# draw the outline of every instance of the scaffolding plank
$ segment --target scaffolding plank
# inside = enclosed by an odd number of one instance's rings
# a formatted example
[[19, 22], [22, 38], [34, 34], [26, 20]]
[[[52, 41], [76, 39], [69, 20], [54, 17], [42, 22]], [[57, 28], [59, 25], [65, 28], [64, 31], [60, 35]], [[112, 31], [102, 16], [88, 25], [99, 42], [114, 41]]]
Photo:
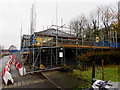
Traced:
[[[86, 48], [92, 48], [105, 49], [116, 49], [113, 47], [106, 47], [102, 46], [104, 47], [100, 46], [102, 47], [98, 46], [92, 46], [80, 45], [74, 45], [62, 44], [58, 44], [57, 47], [73, 47]], [[38, 45], [43, 47], [45, 46], [42, 45]], [[53, 46], [51, 47], [56, 47], [54, 46]], [[36, 46], [38, 46], [37, 44]], [[50, 46], [49, 45], [49, 47], [50, 47]]]
[[79, 45], [69, 45], [61, 44], [56, 46], [65, 47], [73, 47], [86, 48], [93, 48], [106, 49], [115, 49], [112, 47], [105, 47], [95, 46], [91, 46]]

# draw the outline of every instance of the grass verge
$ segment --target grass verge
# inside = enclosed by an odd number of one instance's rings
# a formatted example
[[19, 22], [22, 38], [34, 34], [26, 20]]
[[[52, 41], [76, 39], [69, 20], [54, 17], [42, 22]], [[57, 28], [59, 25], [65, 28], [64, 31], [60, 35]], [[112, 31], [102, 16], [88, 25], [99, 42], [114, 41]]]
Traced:
[[[119, 69], [120, 65], [108, 65], [104, 67], [104, 80], [108, 81], [109, 80], [113, 82], [120, 82], [119, 76], [120, 74], [119, 73]], [[92, 68], [91, 67], [88, 69], [83, 71], [77, 70], [79, 69], [74, 69], [72, 73], [69, 73], [72, 75], [78, 78], [80, 78], [86, 80], [88, 82], [90, 83], [85, 84], [87, 83], [84, 83], [78, 87], [79, 89], [79, 87], [82, 88], [90, 87], [91, 86], [92, 78]], [[95, 77], [96, 79], [100, 79], [101, 81], [102, 77], [102, 69], [99, 65], [98, 67], [96, 67], [95, 73]]]

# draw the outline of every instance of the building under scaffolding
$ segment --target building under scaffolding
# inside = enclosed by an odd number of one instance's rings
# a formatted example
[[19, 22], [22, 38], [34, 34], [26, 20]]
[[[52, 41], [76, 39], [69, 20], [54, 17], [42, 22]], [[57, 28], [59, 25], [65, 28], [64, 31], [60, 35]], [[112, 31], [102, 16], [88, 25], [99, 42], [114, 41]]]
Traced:
[[[28, 63], [31, 65], [36, 66], [34, 67], [39, 67], [41, 64], [45, 66], [46, 67], [53, 67], [62, 65], [66, 63], [66, 60], [64, 59], [73, 58], [71, 59], [75, 58], [74, 56], [75, 51], [74, 49], [71, 51], [65, 49], [68, 49], [61, 45], [75, 45], [76, 41], [76, 40], [75, 36], [61, 31], [59, 30], [57, 30], [57, 35], [56, 33], [56, 29], [52, 28], [50, 29], [48, 29], [40, 32], [36, 32], [32, 35], [31, 35], [30, 39], [30, 43], [29, 43], [28, 47], [30, 51]], [[57, 42], [57, 46], [56, 43], [56, 34], [58, 37]], [[75, 60], [72, 60], [71, 64], [76, 62], [75, 61]], [[27, 42], [28, 40], [23, 40]], [[73, 55], [70, 55], [71, 54]]]
[[[109, 28], [110, 29], [108, 33], [105, 28], [101, 28], [95, 35], [93, 31], [93, 35], [89, 33], [88, 34], [90, 35], [82, 35], [83, 33], [74, 33], [70, 27], [70, 29], [68, 32], [64, 31], [63, 32], [64, 27], [66, 30], [66, 27], [57, 25], [57, 6], [56, 9], [56, 25], [52, 25], [49, 29], [42, 31], [38, 32], [34, 32], [36, 29], [36, 7], [33, 3], [31, 10], [30, 30], [30, 35], [23, 35], [21, 45], [21, 50], [23, 53], [23, 57], [24, 63], [22, 64], [26, 65], [25, 64], [30, 67], [30, 71], [33, 70], [33, 71], [37, 69], [42, 70], [49, 69], [54, 69], [58, 67], [60, 67], [65, 64], [68, 65], [77, 65], [77, 61], [79, 62], [76, 57], [82, 53], [84, 53], [94, 51], [99, 51], [115, 49], [120, 47], [120, 38], [118, 38], [118, 34], [116, 29], [115, 31], [113, 25], [110, 25]], [[81, 34], [81, 35], [80, 37], [76, 34]], [[55, 29], [53, 28], [52, 27], [55, 26]], [[69, 33], [68, 33], [69, 31], [71, 32]]]
[[[23, 53], [24, 51], [24, 62], [28, 64], [29, 66], [34, 67], [40, 69], [47, 68], [51, 68], [60, 66], [64, 64], [71, 65], [76, 65], [77, 63], [77, 58], [76, 58], [78, 54], [93, 50], [93, 49], [98, 50], [109, 50], [115, 48], [113, 47], [108, 46], [110, 45], [105, 45], [108, 43], [102, 42], [95, 42], [87, 40], [83, 43], [81, 39], [76, 37], [75, 35], [66, 33], [60, 30], [57, 30], [53, 28], [49, 28], [49, 29], [43, 31], [37, 32], [31, 35], [23, 35], [22, 42], [22, 48], [21, 46]], [[101, 45], [99, 44], [101, 43]]]

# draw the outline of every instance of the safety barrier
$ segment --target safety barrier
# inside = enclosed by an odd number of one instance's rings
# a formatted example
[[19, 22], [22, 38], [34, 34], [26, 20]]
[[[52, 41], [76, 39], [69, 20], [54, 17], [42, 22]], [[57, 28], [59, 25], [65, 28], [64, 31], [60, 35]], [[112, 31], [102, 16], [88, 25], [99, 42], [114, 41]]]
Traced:
[[6, 85], [8, 84], [8, 82], [9, 80], [12, 84], [14, 81], [12, 77], [12, 76], [8, 70], [9, 69], [5, 69], [4, 72], [3, 79]]
[[8, 84], [8, 80], [9, 81], [12, 83], [14, 83], [14, 79], [13, 79], [11, 74], [10, 73], [10, 66], [14, 60], [14, 64], [18, 71], [21, 76], [27, 75], [26, 74], [26, 69], [25, 68], [21, 66], [21, 64], [17, 61], [16, 56], [12, 55], [10, 55], [10, 57], [8, 58], [10, 58], [5, 67], [4, 68], [4, 69], [2, 73], [3, 80], [6, 85]]
[[22, 67], [20, 63], [16, 60], [14, 63], [15, 66], [21, 76], [27, 75], [26, 74], [26, 69], [23, 67]]
[[3, 80], [6, 85], [8, 84], [8, 82], [9, 80], [12, 84], [14, 81], [11, 74], [10, 73], [10, 65], [11, 65], [13, 61], [16, 57], [12, 55], [10, 55], [10, 60], [9, 60], [4, 68], [3, 72], [2, 73]]

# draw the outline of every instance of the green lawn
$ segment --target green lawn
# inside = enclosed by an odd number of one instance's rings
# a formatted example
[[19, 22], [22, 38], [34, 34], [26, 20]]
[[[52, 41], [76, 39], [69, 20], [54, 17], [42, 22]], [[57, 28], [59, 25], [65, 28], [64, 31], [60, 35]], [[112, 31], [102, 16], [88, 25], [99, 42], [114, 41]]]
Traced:
[[[105, 66], [104, 69], [104, 76], [105, 80], [110, 80], [114, 82], [120, 82], [120, 79], [118, 79], [119, 74], [118, 76], [119, 73], [118, 72], [119, 68], [118, 70], [118, 65], [108, 65], [110, 66]], [[92, 68], [87, 69], [89, 70], [82, 71], [74, 69], [72, 75], [74, 75], [79, 78], [85, 79], [89, 81], [91, 81], [92, 76], [91, 78], [92, 74]], [[98, 79], [102, 79], [102, 71], [101, 67], [96, 67], [96, 70], [95, 75], [96, 73], [95, 78]]]
[[[120, 82], [120, 79], [117, 79], [120, 77], [118, 77], [120, 74], [118, 72], [119, 68], [118, 70], [118, 65], [108, 65], [110, 66], [105, 66], [104, 69], [104, 80], [108, 80], [106, 81], [111, 80], [113, 82]], [[91, 66], [88, 70], [82, 71], [81, 71], [77, 69], [77, 71], [75, 68], [71, 74], [72, 75], [78, 78], [80, 78], [84, 79], [89, 82], [91, 82], [87, 84], [88, 87], [91, 86], [92, 74], [92, 69]], [[100, 67], [96, 67], [96, 70], [95, 75], [96, 73], [95, 78], [98, 79], [102, 79], [102, 68]], [[84, 85], [86, 86], [85, 83]], [[120, 68], [120, 65], [119, 66]]]
[[[105, 66], [104, 70], [104, 74], [105, 80], [111, 80], [113, 82], [120, 82], [119, 75], [118, 69], [119, 71], [118, 65], [108, 65], [110, 66]], [[101, 72], [103, 71], [100, 69], [96, 69], [96, 77], [97, 79], [101, 79], [102, 75]]]

